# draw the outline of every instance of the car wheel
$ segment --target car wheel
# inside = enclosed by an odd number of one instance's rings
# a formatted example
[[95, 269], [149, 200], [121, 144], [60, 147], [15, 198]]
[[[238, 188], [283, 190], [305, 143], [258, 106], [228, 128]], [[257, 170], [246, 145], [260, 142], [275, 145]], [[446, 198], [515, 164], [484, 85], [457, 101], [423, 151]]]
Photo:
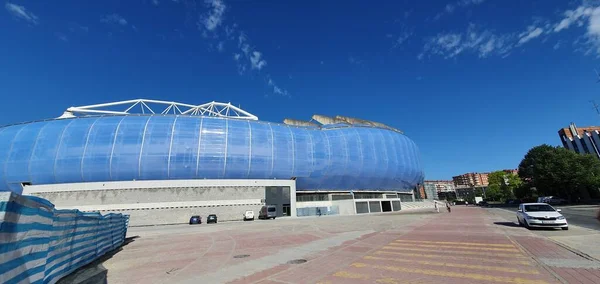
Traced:
[[570, 228], [566, 227], [563, 227], [560, 229], [564, 230], [568, 230]]
[[523, 221], [523, 223], [524, 227], [530, 230], [532, 228], [528, 225], [527, 221]]
[[519, 226], [523, 226], [523, 224], [519, 218], [517, 218]]

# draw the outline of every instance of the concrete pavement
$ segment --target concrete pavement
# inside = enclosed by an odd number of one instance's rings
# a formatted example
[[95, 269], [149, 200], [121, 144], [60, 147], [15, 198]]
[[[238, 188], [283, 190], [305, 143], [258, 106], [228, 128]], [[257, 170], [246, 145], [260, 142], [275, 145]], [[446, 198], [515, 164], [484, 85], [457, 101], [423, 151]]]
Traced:
[[455, 206], [452, 213], [388, 214], [271, 220], [211, 225], [132, 228], [129, 234], [140, 236], [109, 259], [100, 264], [106, 269], [108, 283], [495, 283], [600, 283], [600, 262], [537, 233], [517, 226], [502, 215], [487, 209]]

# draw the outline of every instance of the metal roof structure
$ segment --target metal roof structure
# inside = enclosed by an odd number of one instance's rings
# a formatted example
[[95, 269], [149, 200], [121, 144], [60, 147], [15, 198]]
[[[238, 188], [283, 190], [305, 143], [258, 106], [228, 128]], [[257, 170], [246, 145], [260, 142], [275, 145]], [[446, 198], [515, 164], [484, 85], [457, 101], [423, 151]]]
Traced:
[[59, 119], [90, 115], [118, 115], [141, 114], [168, 114], [198, 116], [209, 116], [241, 119], [254, 120], [258, 120], [258, 117], [229, 103], [216, 102], [214, 101], [199, 105], [194, 105], [176, 102], [145, 99], [130, 100], [75, 107], [70, 107], [59, 117]]

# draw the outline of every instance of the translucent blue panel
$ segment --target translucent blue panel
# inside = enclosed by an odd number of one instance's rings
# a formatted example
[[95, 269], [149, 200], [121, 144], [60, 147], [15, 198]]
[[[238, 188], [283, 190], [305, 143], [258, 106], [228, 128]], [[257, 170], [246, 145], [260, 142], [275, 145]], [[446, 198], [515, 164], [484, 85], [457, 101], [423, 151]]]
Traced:
[[29, 169], [32, 184], [46, 184], [56, 182], [54, 175], [54, 168], [57, 155], [57, 150], [60, 143], [63, 132], [66, 126], [73, 122], [73, 120], [59, 120], [39, 123], [44, 125], [37, 136], [37, 141], [32, 151]]
[[227, 141], [225, 173], [225, 178], [236, 179], [244, 178], [248, 177], [250, 164], [250, 135], [248, 126], [249, 122], [244, 120], [233, 120], [228, 120], [227, 132], [228, 130]]
[[113, 149], [110, 164], [110, 172], [112, 180], [129, 180], [138, 179], [139, 172], [141, 145], [143, 144], [143, 139], [146, 126], [150, 119], [155, 119], [151, 116], [127, 116], [119, 125], [116, 138]]
[[45, 124], [26, 124], [17, 132], [10, 147], [10, 151], [7, 158], [4, 170], [5, 170], [6, 181], [10, 190], [17, 191], [22, 188], [21, 183], [30, 181], [29, 172], [29, 160], [38, 134], [40, 130]]
[[346, 170], [349, 174], [341, 180], [340, 186], [346, 188], [352, 188], [357, 185], [360, 181], [363, 159], [361, 137], [356, 128], [349, 128], [344, 131], [345, 139], [347, 143], [348, 147], [348, 164]]
[[251, 153], [250, 172], [249, 177], [258, 179], [270, 177], [273, 164], [272, 134], [270, 125], [266, 123], [250, 123], [251, 143], [250, 151]]
[[398, 162], [399, 158], [398, 157], [398, 152], [396, 149], [395, 141], [394, 140], [396, 136], [394, 132], [390, 131], [382, 131], [385, 138], [386, 144], [385, 142], [389, 161], [389, 166], [386, 172], [385, 176], [386, 180], [385, 181], [384, 188], [389, 188], [394, 185], [394, 181], [398, 176], [399, 163]]
[[374, 189], [380, 189], [382, 186], [382, 182], [386, 175], [389, 166], [388, 155], [387, 150], [385, 144], [385, 138], [382, 133], [383, 129], [372, 129], [374, 141], [374, 146], [377, 151], [375, 151], [376, 155], [376, 158], [378, 166], [378, 171], [374, 172], [372, 181], [372, 185]]
[[55, 178], [57, 183], [64, 183], [82, 180], [82, 158], [88, 135], [90, 128], [98, 118], [81, 118], [79, 119], [74, 119], [63, 131], [58, 147], [54, 169]]
[[12, 143], [7, 147], [8, 153], [3, 169], [6, 180], [6, 182], [11, 190], [17, 189], [20, 182], [25, 182], [29, 180], [28, 173], [28, 160], [31, 154], [31, 149], [34, 143], [35, 139], [31, 139], [36, 137], [40, 125], [37, 127], [30, 125], [22, 125], [12, 138]]
[[10, 189], [14, 191], [21, 191], [18, 183], [29, 181], [35, 184], [68, 182], [146, 179], [235, 178], [268, 179], [278, 178], [282, 179], [297, 178], [297, 190], [389, 190], [408, 191], [424, 179], [418, 149], [413, 141], [398, 133], [377, 128], [342, 125], [337, 127], [329, 126], [323, 129], [298, 127], [279, 124], [209, 117], [171, 116], [152, 115], [148, 116], [120, 116], [94, 117], [37, 122], [0, 128], [0, 190]]
[[88, 135], [83, 158], [82, 161], [82, 175], [83, 181], [89, 182], [98, 181], [111, 181], [110, 170], [110, 159], [113, 148], [113, 144], [115, 140], [115, 134], [120, 122], [125, 118], [121, 117], [104, 117], [95, 122]]
[[201, 118], [184, 116], [181, 116], [176, 120], [173, 137], [173, 141], [171, 147], [171, 153], [169, 173], [169, 178], [174, 179], [187, 179], [194, 178], [196, 175], [197, 158], [199, 145], [200, 125], [203, 120]]
[[287, 125], [271, 124], [274, 141], [273, 145], [274, 147], [273, 153], [274, 152], [273, 170], [272, 177], [275, 178], [288, 179], [293, 177], [294, 162], [293, 143], [292, 136], [290, 129]]
[[227, 119], [213, 118], [206, 117], [204, 120], [201, 131], [200, 142], [200, 151], [198, 169], [198, 178], [222, 178], [224, 174], [224, 169], [225, 163], [224, 159], [225, 153], [225, 146], [227, 139], [226, 127]]
[[313, 157], [311, 136], [308, 134], [308, 130], [303, 128], [297, 128], [293, 130], [294, 148], [294, 171], [293, 176], [298, 177], [302, 177], [309, 176], [312, 170], [314, 161]]
[[325, 176], [322, 177], [320, 186], [324, 188], [336, 188], [344, 177], [348, 162], [348, 151], [346, 139], [341, 129], [336, 129], [334, 130], [327, 130], [323, 132], [327, 135], [327, 137], [329, 144], [331, 156], [330, 159], [330, 167]]
[[173, 116], [153, 116], [147, 125], [143, 142], [140, 164], [140, 179], [153, 180], [160, 180], [168, 178], [168, 166], [172, 132], [174, 131], [173, 124], [176, 118]]
[[12, 142], [16, 135], [24, 125], [17, 125], [15, 126], [11, 126], [0, 128], [0, 191], [5, 191], [9, 190], [6, 181], [5, 171], [6, 167], [6, 162], [11, 148]]

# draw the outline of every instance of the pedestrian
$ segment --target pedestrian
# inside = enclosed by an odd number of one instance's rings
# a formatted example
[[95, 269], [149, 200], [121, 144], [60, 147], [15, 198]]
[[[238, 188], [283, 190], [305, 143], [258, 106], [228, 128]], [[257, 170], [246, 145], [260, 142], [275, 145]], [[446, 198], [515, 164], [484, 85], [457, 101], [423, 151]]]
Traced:
[[468, 201], [465, 201], [465, 205], [468, 206], [469, 202], [468, 204]]
[[446, 205], [448, 212], [451, 213], [451, 208], [449, 203], [447, 201]]
[[438, 214], [439, 212], [438, 202], [436, 201], [434, 201], [435, 210], [436, 210]]

